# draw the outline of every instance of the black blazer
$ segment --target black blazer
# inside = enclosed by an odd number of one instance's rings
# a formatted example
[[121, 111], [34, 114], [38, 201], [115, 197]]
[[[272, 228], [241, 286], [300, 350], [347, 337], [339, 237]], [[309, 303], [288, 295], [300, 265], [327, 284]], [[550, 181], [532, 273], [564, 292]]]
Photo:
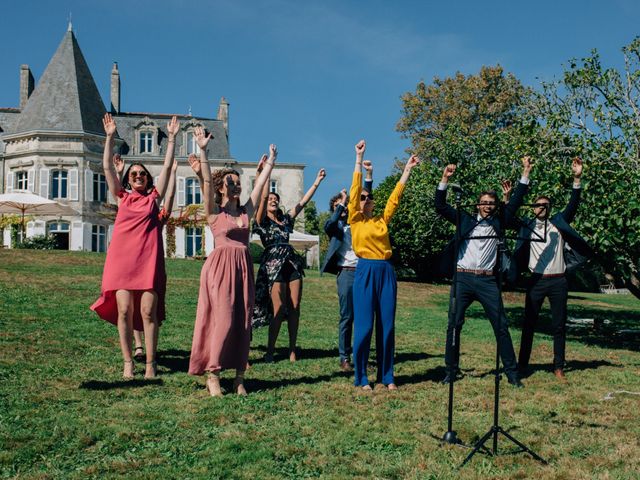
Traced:
[[[565, 261], [567, 268], [567, 272], [573, 270], [583, 263], [589, 258], [592, 258], [595, 254], [593, 250], [586, 242], [570, 225], [575, 217], [580, 202], [581, 192], [582, 188], [573, 188], [569, 202], [564, 210], [550, 217], [548, 221], [556, 227], [564, 240], [577, 255], [569, 254], [565, 250]], [[509, 282], [515, 282], [519, 274], [527, 270], [529, 261], [531, 236], [536, 220], [535, 218], [528, 218], [523, 220], [522, 228], [520, 228], [517, 242], [514, 252], [513, 261], [509, 273]]]
[[[501, 235], [506, 228], [514, 228], [515, 213], [522, 204], [529, 185], [519, 182], [508, 204], [506, 204], [502, 221], [498, 216], [492, 216], [487, 219], [487, 223], [493, 227], [498, 235]], [[453, 275], [454, 262], [457, 257], [457, 252], [454, 251], [455, 247], [455, 235], [441, 255], [438, 270], [440, 274], [451, 278]], [[435, 195], [435, 207], [437, 212], [447, 220], [455, 225], [456, 223], [456, 209], [446, 202], [447, 190], [441, 190], [437, 189]], [[464, 211], [460, 211], [460, 234], [462, 238], [470, 234], [478, 223], [477, 218], [477, 214], [472, 215]]]
[[[344, 237], [344, 231], [343, 229], [347, 222], [341, 219], [341, 215], [347, 209], [343, 205], [338, 205], [329, 219], [325, 222], [324, 229], [325, 233], [329, 236], [330, 242], [324, 262], [320, 270], [321, 275], [325, 272], [335, 274], [339, 273], [337, 263], [339, 259], [337, 252], [342, 245]], [[371, 192], [372, 190], [373, 181], [364, 180], [364, 189]]]

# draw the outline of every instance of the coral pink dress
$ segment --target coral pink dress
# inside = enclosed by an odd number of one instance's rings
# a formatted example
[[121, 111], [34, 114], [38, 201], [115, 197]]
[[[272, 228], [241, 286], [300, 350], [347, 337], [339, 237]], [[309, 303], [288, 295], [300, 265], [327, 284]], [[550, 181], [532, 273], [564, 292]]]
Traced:
[[[239, 217], [232, 217], [222, 208], [210, 226], [215, 239], [215, 248], [206, 261], [201, 271], [198, 303], [189, 368], [189, 374], [196, 375], [223, 369], [245, 369], [248, 360], [251, 335], [251, 319], [253, 310], [255, 290], [252, 258], [248, 246], [250, 235], [248, 215], [244, 213]], [[236, 222], [241, 221], [241, 226]]]
[[133, 329], [143, 331], [139, 297], [144, 290], [153, 290], [158, 294], [157, 314], [158, 324], [162, 323], [165, 317], [165, 302], [166, 280], [162, 234], [162, 224], [159, 218], [159, 209], [157, 203], [158, 193], [154, 188], [150, 193], [144, 194], [134, 191], [123, 190], [119, 193], [120, 203], [118, 207], [112, 238], [107, 252], [102, 281], [101, 296], [90, 308], [103, 319], [117, 326], [118, 313], [116, 298], [116, 290], [137, 291], [134, 306]]

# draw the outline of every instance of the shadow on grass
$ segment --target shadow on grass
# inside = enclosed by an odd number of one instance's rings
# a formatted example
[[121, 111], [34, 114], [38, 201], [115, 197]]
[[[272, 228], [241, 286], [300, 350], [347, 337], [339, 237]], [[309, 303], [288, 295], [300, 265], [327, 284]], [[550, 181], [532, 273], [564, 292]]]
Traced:
[[[640, 332], [637, 327], [640, 323], [640, 315], [637, 311], [621, 309], [615, 310], [578, 305], [569, 305], [568, 312], [569, 317], [594, 319], [593, 324], [573, 326], [568, 321], [567, 328], [567, 340], [574, 341], [589, 345], [612, 349], [626, 349], [634, 351], [640, 351]], [[553, 335], [549, 308], [546, 304], [542, 310], [535, 328], [536, 333], [542, 333], [548, 335]], [[524, 307], [505, 307], [505, 312], [509, 320], [510, 328], [522, 329], [524, 314]], [[467, 319], [477, 319], [486, 320], [485, 312], [477, 307], [467, 311]]]
[[[590, 370], [602, 367], [622, 367], [623, 365], [619, 364], [615, 364], [605, 360], [593, 360], [589, 361], [575, 360], [568, 360], [565, 365], [564, 372], [567, 373], [574, 371]], [[544, 363], [530, 364], [525, 372], [520, 372], [520, 378], [523, 379], [527, 378], [539, 371], [553, 372], [553, 364], [550, 359], [549, 363]], [[493, 376], [495, 373], [495, 369], [477, 375], [478, 378], [483, 378], [487, 376]]]
[[160, 386], [164, 383], [161, 378], [151, 379], [147, 380], [140, 378], [142, 379], [124, 380], [112, 381], [114, 382], [93, 380], [83, 382], [78, 386], [81, 389], [101, 391], [124, 388], [137, 388], [151, 385], [156, 386]]
[[438, 383], [442, 381], [446, 374], [446, 367], [443, 365], [427, 370], [421, 373], [417, 373], [410, 375], [401, 375], [395, 376], [395, 380], [398, 385], [404, 385], [428, 382]]

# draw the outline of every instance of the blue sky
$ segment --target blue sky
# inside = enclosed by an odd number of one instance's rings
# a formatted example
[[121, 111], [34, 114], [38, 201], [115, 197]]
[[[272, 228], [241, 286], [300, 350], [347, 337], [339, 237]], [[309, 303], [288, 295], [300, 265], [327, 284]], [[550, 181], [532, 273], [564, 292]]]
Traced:
[[110, 1], [6, 1], [0, 19], [0, 107], [16, 107], [19, 102], [19, 65], [29, 63], [37, 82], [65, 33], [71, 11], [74, 30], [104, 100], [108, 104], [111, 63], [117, 60], [122, 77], [122, 111], [178, 113], [215, 117], [221, 95], [230, 102], [230, 151], [237, 160], [257, 160], [271, 142], [278, 144], [281, 162], [306, 163], [305, 188], [311, 184], [319, 167], [327, 168], [328, 176], [316, 195], [319, 210], [326, 210], [329, 197], [350, 183], [354, 154], [353, 145], [362, 137], [368, 141], [367, 157], [373, 161], [376, 181], [389, 174], [395, 158], [403, 158], [408, 144], [394, 129], [401, 113], [400, 95], [415, 88], [421, 79], [428, 82], [435, 76], [476, 73], [482, 65], [500, 65], [532, 87], [561, 73], [562, 64], [597, 47], [606, 64], [621, 65], [620, 48], [639, 34], [640, 3], [634, 0], [526, 2], [510, 1], [324, 1], [284, 0], [260, 1], [223, 0], [199, 1], [168, 0]]

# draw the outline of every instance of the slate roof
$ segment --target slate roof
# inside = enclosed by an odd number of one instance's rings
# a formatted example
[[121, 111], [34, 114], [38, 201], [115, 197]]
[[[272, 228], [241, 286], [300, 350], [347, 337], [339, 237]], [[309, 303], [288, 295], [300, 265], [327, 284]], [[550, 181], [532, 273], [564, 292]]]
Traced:
[[[167, 141], [166, 123], [171, 119], [172, 114], [145, 113], [121, 113], [112, 115], [116, 123], [118, 136], [124, 140], [127, 144], [122, 154], [130, 154], [135, 141], [136, 127], [148, 118], [162, 133], [158, 139], [163, 152]], [[210, 142], [208, 148], [208, 154], [210, 159], [231, 159], [227, 137], [224, 128], [223, 122], [216, 119], [201, 118], [185, 115], [176, 115], [180, 125], [180, 131], [177, 136], [176, 141], [177, 152], [176, 156], [183, 156], [181, 149], [183, 142], [183, 130], [191, 123], [205, 126], [206, 130], [213, 134], [213, 138]]]
[[37, 130], [70, 132], [71, 131], [103, 134], [102, 118], [106, 110], [90, 71], [73, 32], [68, 30], [20, 115], [14, 130], [15, 133]]

